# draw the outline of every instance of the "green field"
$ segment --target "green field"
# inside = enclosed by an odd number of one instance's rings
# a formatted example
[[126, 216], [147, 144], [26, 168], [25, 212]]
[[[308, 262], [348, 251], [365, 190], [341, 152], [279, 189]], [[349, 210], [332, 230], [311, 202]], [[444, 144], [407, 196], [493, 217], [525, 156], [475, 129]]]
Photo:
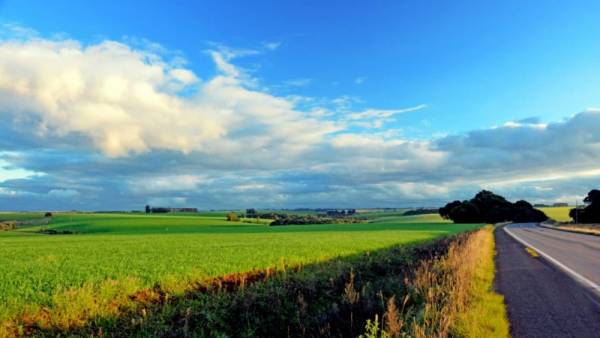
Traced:
[[567, 222], [572, 221], [571, 217], [569, 217], [569, 211], [574, 207], [546, 207], [544, 208], [538, 208], [542, 211], [550, 218], [560, 222]]
[[11, 221], [27, 220], [38, 219], [43, 218], [44, 214], [45, 213], [37, 212], [21, 212], [23, 213], [15, 212], [0, 212], [0, 221], [10, 220]]
[[188, 282], [235, 272], [285, 265], [305, 264], [387, 247], [397, 244], [425, 241], [442, 235], [472, 229], [478, 225], [452, 225], [434, 215], [377, 217], [372, 223], [290, 226], [272, 227], [260, 224], [225, 222], [221, 216], [120, 214], [60, 214], [54, 216], [50, 229], [75, 231], [73, 235], [48, 235], [36, 233], [39, 227], [29, 227], [16, 231], [0, 232], [0, 322], [25, 310], [33, 311], [41, 306], [55, 308], [76, 301], [70, 296], [79, 293], [90, 299], [108, 300], [116, 295], [129, 294], [158, 283], [174, 289]]

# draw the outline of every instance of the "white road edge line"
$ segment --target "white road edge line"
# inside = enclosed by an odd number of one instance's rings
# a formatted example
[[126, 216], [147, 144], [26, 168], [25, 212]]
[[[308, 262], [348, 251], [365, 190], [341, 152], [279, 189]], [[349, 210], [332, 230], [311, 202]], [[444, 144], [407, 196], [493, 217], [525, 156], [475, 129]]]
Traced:
[[576, 279], [590, 287], [596, 292], [600, 292], [600, 286], [583, 276], [573, 270], [549, 255], [522, 239], [517, 236], [508, 229], [508, 226], [504, 226], [503, 230], [513, 238], [522, 244], [534, 250], [539, 254], [549, 261], [557, 266], [569, 274]]

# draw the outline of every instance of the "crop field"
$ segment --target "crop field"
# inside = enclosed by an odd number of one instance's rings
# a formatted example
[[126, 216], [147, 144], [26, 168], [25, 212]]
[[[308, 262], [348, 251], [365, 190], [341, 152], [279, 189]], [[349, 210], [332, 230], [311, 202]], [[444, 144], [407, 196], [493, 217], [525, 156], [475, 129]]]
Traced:
[[549, 217], [557, 221], [561, 222], [565, 222], [572, 221], [571, 217], [569, 217], [569, 211], [574, 207], [547, 207], [543, 208], [538, 208], [542, 211]]
[[45, 213], [31, 212], [25, 212], [21, 213], [15, 212], [0, 212], [0, 221], [11, 220], [9, 221], [29, 220], [43, 218], [44, 214]]
[[224, 221], [223, 215], [166, 215], [162, 216], [139, 214], [59, 214], [54, 216], [48, 228], [60, 231], [67, 230], [75, 233], [67, 235], [49, 235], [37, 233], [40, 227], [33, 226], [14, 231], [0, 232], [0, 322], [42, 308], [54, 309], [67, 306], [73, 309], [86, 309], [87, 303], [104, 304], [116, 297], [133, 294], [137, 291], [158, 284], [176, 293], [192, 282], [206, 278], [255, 269], [306, 264], [388, 247], [399, 244], [421, 242], [447, 234], [473, 229], [480, 225], [451, 224], [434, 215], [423, 215], [406, 217], [382, 216], [368, 223], [270, 227], [266, 225]]

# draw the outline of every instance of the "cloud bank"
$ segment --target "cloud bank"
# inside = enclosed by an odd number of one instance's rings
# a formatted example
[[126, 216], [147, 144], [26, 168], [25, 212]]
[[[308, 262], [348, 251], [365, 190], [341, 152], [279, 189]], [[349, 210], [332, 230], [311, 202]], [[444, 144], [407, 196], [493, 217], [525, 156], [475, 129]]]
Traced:
[[509, 121], [500, 126], [461, 134], [420, 140], [402, 137], [402, 130], [387, 126], [397, 115], [427, 109], [426, 105], [395, 109], [352, 109], [351, 98], [331, 99], [332, 105], [302, 107], [298, 102], [312, 99], [275, 95], [243, 69], [235, 65], [235, 58], [257, 54], [216, 47], [207, 53], [214, 63], [216, 75], [202, 76], [192, 71], [180, 57], [171, 58], [159, 48], [137, 48], [123, 42], [109, 41], [87, 44], [67, 39], [47, 39], [29, 35], [0, 39], [0, 131], [4, 136], [0, 144], [0, 209], [120, 209], [139, 208], [146, 203], [178, 203], [206, 208], [273, 207], [354, 207], [438, 205], [450, 198], [465, 198], [482, 188], [494, 189], [511, 197], [543, 201], [576, 199], [598, 184], [600, 176], [600, 109], [589, 109], [558, 122], [544, 124], [537, 120]]

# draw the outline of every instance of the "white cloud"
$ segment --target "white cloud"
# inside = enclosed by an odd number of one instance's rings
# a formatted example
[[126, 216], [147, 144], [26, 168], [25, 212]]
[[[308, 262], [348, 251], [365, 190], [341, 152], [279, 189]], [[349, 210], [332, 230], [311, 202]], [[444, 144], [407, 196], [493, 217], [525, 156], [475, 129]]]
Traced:
[[267, 42], [263, 43], [263, 46], [268, 50], [274, 50], [278, 49], [281, 45], [282, 44], [281, 42], [273, 41], [271, 42]]
[[129, 182], [129, 187], [131, 191], [137, 194], [149, 194], [180, 191], [191, 191], [198, 188], [200, 184], [204, 181], [204, 177], [197, 175], [167, 175], [163, 176], [136, 177]]
[[[259, 53], [254, 50], [233, 50], [217, 44], [210, 53], [218, 72], [213, 78], [199, 78], [181, 59], [165, 60], [161, 46], [138, 50], [127, 44], [111, 41], [88, 45], [65, 39], [42, 39], [29, 32], [21, 32], [18, 39], [0, 40], [0, 113], [2, 121], [13, 120], [13, 132], [40, 140], [36, 145], [52, 152], [47, 154], [34, 148], [27, 158], [27, 146], [15, 138], [15, 149], [24, 149], [22, 154], [0, 153], [0, 196], [22, 199], [23, 206], [30, 206], [30, 197], [49, 202], [48, 196], [68, 198], [94, 203], [89, 197], [104, 194], [101, 200], [134, 206], [151, 197], [154, 205], [186, 205], [193, 203], [214, 207], [322, 205], [334, 202], [353, 206], [402, 205], [403, 201], [421, 203], [467, 197], [482, 188], [494, 188], [509, 195], [544, 200], [562, 196], [576, 196], [583, 188], [597, 186], [600, 173], [600, 110], [590, 109], [559, 122], [543, 123], [533, 118], [508, 122], [499, 126], [458, 135], [435, 135], [425, 140], [406, 139], [399, 128], [377, 130], [400, 114], [425, 109], [427, 105], [396, 109], [353, 109], [364, 104], [358, 97], [342, 96], [329, 100], [296, 96], [280, 97], [258, 88], [256, 79], [231, 62], [237, 57]], [[287, 85], [305, 85], [309, 79], [297, 79]]]
[[167, 63], [156, 55], [133, 49], [121, 43], [108, 41], [86, 46], [71, 40], [36, 39], [9, 40], [0, 42], [0, 106], [16, 120], [24, 121], [42, 137], [85, 135], [94, 146], [110, 157], [119, 157], [161, 149], [189, 153], [195, 151], [211, 155], [230, 156], [246, 151], [251, 152], [269, 148], [292, 153], [300, 152], [321, 140], [324, 135], [337, 129], [333, 122], [310, 118], [304, 113], [295, 109], [292, 101], [248, 88], [247, 84], [251, 82], [239, 69], [229, 62], [231, 58], [249, 53], [248, 51], [212, 51], [211, 56], [221, 74], [200, 84], [194, 94], [182, 96], [175, 92], [197, 84], [198, 78], [191, 70]]
[[15, 159], [19, 157], [19, 153], [11, 152], [0, 151], [0, 183], [10, 180], [21, 179], [26, 179], [37, 176], [43, 176], [44, 173], [25, 169], [17, 166], [12, 163]]
[[360, 85], [364, 83], [367, 79], [366, 77], [362, 76], [361, 77], [357, 77], [354, 79], [354, 83], [358, 85]]
[[187, 198], [179, 196], [174, 196], [176, 197], [160, 197], [152, 198], [147, 202], [151, 205], [157, 207], [189, 207], [188, 203]]
[[428, 105], [422, 104], [417, 106], [407, 108], [395, 109], [381, 110], [383, 109], [368, 109], [362, 112], [352, 113], [348, 115], [349, 119], [354, 120], [369, 118], [388, 118], [398, 114], [417, 111], [427, 108]]
[[48, 196], [55, 198], [71, 198], [79, 196], [81, 194], [77, 191], [72, 189], [53, 189], [48, 192]]
[[397, 109], [389, 109], [385, 110], [381, 109], [367, 109], [363, 111], [359, 112], [351, 112], [346, 115], [346, 119], [353, 124], [361, 126], [367, 128], [380, 128], [384, 126], [386, 122], [392, 120], [394, 116], [399, 114], [417, 111], [427, 108], [429, 106], [423, 104], [412, 107]]

